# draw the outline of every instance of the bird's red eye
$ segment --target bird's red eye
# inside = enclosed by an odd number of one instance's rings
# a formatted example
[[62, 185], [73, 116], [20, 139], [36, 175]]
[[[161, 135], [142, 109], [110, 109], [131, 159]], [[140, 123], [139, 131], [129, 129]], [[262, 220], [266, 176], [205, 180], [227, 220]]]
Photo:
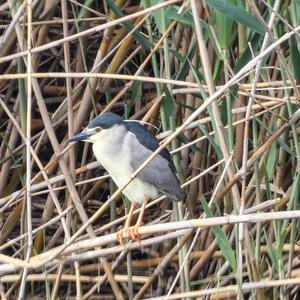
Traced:
[[101, 132], [101, 128], [100, 127], [96, 127], [98, 128], [95, 128], [95, 132], [97, 133]]

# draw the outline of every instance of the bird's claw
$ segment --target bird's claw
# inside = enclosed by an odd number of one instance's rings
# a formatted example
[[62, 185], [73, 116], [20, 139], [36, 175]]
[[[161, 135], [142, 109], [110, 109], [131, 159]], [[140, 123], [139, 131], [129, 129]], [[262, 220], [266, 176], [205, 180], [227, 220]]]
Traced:
[[124, 245], [125, 245], [123, 241], [123, 233], [125, 229], [124, 227], [123, 229], [122, 229], [117, 232], [116, 233], [116, 240], [117, 240], [119, 244]]
[[124, 238], [128, 239], [130, 237], [131, 240], [134, 241], [140, 241], [141, 236], [138, 231], [139, 226], [134, 225], [134, 226], [127, 227], [120, 230], [116, 233], [116, 240], [122, 245], [124, 245]]
[[130, 230], [130, 234], [132, 241], [140, 241], [141, 237], [141, 236], [138, 231], [139, 227], [138, 225], [135, 225], [129, 228]]

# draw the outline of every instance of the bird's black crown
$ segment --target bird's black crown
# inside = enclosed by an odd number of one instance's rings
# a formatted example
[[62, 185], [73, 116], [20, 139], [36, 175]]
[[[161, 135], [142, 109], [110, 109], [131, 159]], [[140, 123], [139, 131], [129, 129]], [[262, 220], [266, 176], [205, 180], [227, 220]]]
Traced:
[[88, 128], [91, 128], [100, 127], [104, 129], [108, 129], [117, 124], [119, 124], [123, 122], [123, 120], [120, 116], [110, 112], [106, 112], [99, 115], [92, 120], [91, 121], [88, 126]]

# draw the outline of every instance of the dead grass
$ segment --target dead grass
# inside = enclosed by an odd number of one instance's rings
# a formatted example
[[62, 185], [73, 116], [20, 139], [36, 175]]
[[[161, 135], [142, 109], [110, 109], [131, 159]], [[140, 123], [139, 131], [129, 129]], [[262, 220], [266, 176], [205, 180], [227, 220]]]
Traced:
[[[300, 7], [297, 1], [273, 1], [272, 7], [264, 1], [189, 1], [174, 0], [162, 1], [143, 0], [90, 1], [83, 4], [73, 0], [15, 2], [10, 0], [0, 2], [0, 210], [1, 217], [0, 242], [0, 289], [1, 299], [127, 299], [297, 299], [299, 292], [299, 221], [300, 156], [298, 123], [300, 117], [298, 84], [300, 79], [299, 58]], [[185, 194], [183, 203], [171, 203], [162, 196], [148, 204], [143, 226], [138, 230], [143, 239], [139, 242], [127, 241], [126, 246], [117, 244], [115, 232], [123, 226], [130, 205], [120, 192], [126, 185], [118, 189], [95, 160], [88, 144], [68, 145], [67, 139], [82, 128], [93, 116], [104, 111], [112, 111], [128, 118], [142, 120], [159, 128], [148, 127], [161, 141], [161, 147], [135, 172], [134, 177], [166, 146], [171, 151]]]

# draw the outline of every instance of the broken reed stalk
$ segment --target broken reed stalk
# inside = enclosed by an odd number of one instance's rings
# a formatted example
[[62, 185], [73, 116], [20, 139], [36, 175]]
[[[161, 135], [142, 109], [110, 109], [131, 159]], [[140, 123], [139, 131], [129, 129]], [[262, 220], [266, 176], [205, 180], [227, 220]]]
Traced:
[[[203, 228], [222, 225], [245, 223], [267, 222], [268, 221], [289, 219], [300, 218], [300, 210], [296, 211], [271, 212], [265, 213], [260, 213], [244, 215], [234, 215], [210, 218], [206, 219], [190, 219], [192, 220], [164, 223], [162, 227], [160, 224], [143, 226], [138, 229], [139, 235], [151, 235], [164, 232], [172, 231], [171, 233], [163, 237], [152, 238], [148, 241], [142, 241], [129, 244], [127, 249], [132, 249], [137, 247], [150, 245], [159, 242], [168, 238], [174, 238], [183, 235], [190, 229]], [[50, 262], [49, 257], [56, 257], [57, 253], [64, 255], [64, 259], [67, 261], [66, 255], [85, 249], [100, 247], [117, 241], [115, 233], [104, 236], [97, 237], [71, 244], [68, 248], [64, 245], [61, 246], [38, 255], [31, 258], [29, 262], [23, 261], [18, 259], [14, 259], [6, 255], [0, 254], [0, 261], [5, 264], [9, 263], [17, 267], [26, 268], [40, 268]], [[79, 256], [85, 259], [90, 259], [94, 257], [103, 256], [122, 251], [124, 247], [120, 245], [115, 247], [114, 250], [110, 249], [104, 249], [94, 250], [91, 257], [87, 252], [78, 256], [72, 254], [69, 259], [72, 261], [81, 260]]]

